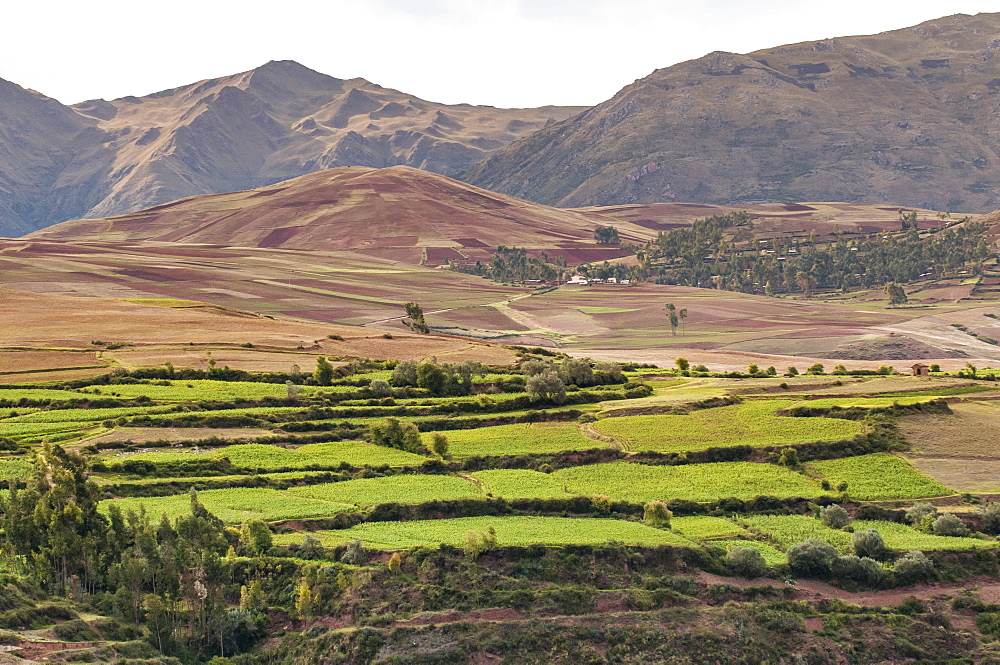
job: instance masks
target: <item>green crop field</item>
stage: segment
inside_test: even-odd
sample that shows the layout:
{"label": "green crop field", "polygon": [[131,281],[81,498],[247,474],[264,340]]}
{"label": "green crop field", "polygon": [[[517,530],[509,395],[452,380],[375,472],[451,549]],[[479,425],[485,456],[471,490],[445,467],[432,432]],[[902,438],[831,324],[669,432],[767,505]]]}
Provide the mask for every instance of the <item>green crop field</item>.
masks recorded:
{"label": "green crop field", "polygon": [[845,531],[832,529],[823,524],[820,520],[810,516],[796,515],[752,515],[743,517],[739,520],[752,529],[762,533],[784,550],[791,546],[811,538],[816,538],[829,543],[843,553],[849,550],[851,542],[851,534]]}
{"label": "green crop field", "polygon": [[810,463],[808,467],[828,480],[834,485],[846,480],[848,484],[848,493],[853,498],[863,500],[884,500],[925,498],[955,494],[953,491],[922,474],[904,460],[886,453],[876,453],[867,455]]}
{"label": "green crop field", "polygon": [[692,516],[688,517],[675,517],[671,519],[670,525],[673,530],[688,538],[695,540],[727,539],[749,535],[746,529],[725,518],[708,516]]}
{"label": "green crop field", "polygon": [[815,497],[823,493],[817,484],[802,475],[776,465],[741,462],[730,462],[673,466],[650,466],[624,462],[607,463],[561,469],[550,475],[563,481],[570,493],[586,495],[606,495],[615,500],[638,502],[676,498],[705,502],[727,497],[735,497],[746,500],[762,495],[771,495],[781,497]]}
{"label": "green crop field", "polygon": [[795,402],[776,400],[760,400],[729,406],[695,411],[687,415],[628,416],[601,419],[596,425],[601,432],[624,440],[633,450],[649,450],[661,452],[676,452],[742,445],[773,446],[819,441],[830,441],[850,438],[861,432],[861,424],[852,421],[823,418],[795,418],[774,416],[774,411],[790,406]]}
{"label": "green crop field", "polygon": [[[198,379],[200,380],[179,380],[169,381],[170,385],[159,385],[150,383],[130,384],[98,385],[85,389],[90,392],[106,396],[117,396],[132,398],[144,395],[152,399],[168,401],[207,400],[259,399],[265,397],[283,398],[287,396],[287,389],[284,383],[238,382]],[[321,390],[329,393],[336,392],[352,392],[358,388],[343,386],[302,386],[306,395]]]}
{"label": "green crop field", "polygon": [[737,546],[755,549],[762,555],[766,563],[770,566],[782,565],[787,563],[787,557],[785,553],[764,542],[751,540],[734,539],[736,540],[722,541],[713,543],[713,545],[724,547],[728,551]]}
{"label": "green crop field", "polygon": [[3,419],[2,423],[48,423],[71,422],[101,422],[108,419],[153,413],[162,413],[166,407],[123,407],[119,408],[67,409],[45,410]]}
{"label": "green crop field", "polygon": [[443,432],[449,438],[449,454],[455,457],[512,455],[540,453],[555,453],[565,451],[607,447],[606,443],[593,440],[583,435],[579,427],[575,425],[515,424],[465,430]]}
{"label": "green crop field", "polygon": [[48,435],[66,432],[82,432],[89,426],[93,426],[93,423],[80,423],[74,422],[58,423],[10,423],[6,421],[0,421],[0,437],[7,437],[16,439],[36,437],[43,438]]}
{"label": "green crop field", "polygon": [[937,398],[936,393],[922,396],[876,397],[866,397],[828,398],[805,400],[794,403],[793,407],[804,407],[822,409],[834,407],[847,408],[853,407],[870,408],[883,408],[895,405],[909,405],[928,402]]}
{"label": "green crop field", "polygon": [[992,548],[1000,546],[1000,542],[968,537],[959,537],[941,536],[925,533],[904,524],[882,521],[855,520],[852,525],[856,531],[864,529],[876,529],[882,536],[888,549],[897,550],[948,551],[953,550],[964,551],[985,548]]}
{"label": "green crop field", "polygon": [[572,496],[565,491],[563,482],[551,475],[530,470],[510,469],[502,469],[477,472],[471,476],[482,483],[487,493],[509,499],[524,498],[565,498]]}
{"label": "green crop field", "polygon": [[[275,521],[328,516],[353,509],[352,505],[317,499],[310,499],[271,489],[247,488],[230,488],[200,492],[198,498],[207,509],[226,523],[237,524],[256,519]],[[131,511],[139,512],[143,507],[155,523],[163,513],[171,520],[190,514],[190,498],[188,494],[161,497],[124,498],[107,500],[101,503],[102,509],[115,504],[124,512]]]}
{"label": "green crop field", "polygon": [[292,488],[288,490],[289,495],[353,504],[359,506],[370,506],[388,502],[405,503],[420,503],[428,501],[479,498],[484,496],[475,483],[457,477],[444,475],[397,475],[384,477],[359,479],[347,481]]}
{"label": "green crop field", "polygon": [[33,471],[34,465],[30,459],[18,458],[0,457],[0,480],[7,479],[25,479],[30,477]]}
{"label": "green crop field", "polygon": [[[530,516],[488,516],[411,522],[376,522],[360,524],[349,529],[313,533],[328,547],[359,538],[365,546],[376,549],[401,549],[424,546],[436,547],[441,543],[459,546],[465,544],[468,532],[484,533],[490,525],[495,529],[499,546],[525,546],[538,543],[549,545],[574,544],[602,544],[610,541],[647,546],[664,545],[691,547],[692,542],[676,534],[639,523],[613,519]],[[275,538],[279,545],[302,541],[302,534],[281,534]]]}
{"label": "green crop field", "polygon": [[46,400],[51,400],[62,401],[76,398],[85,399],[91,396],[82,392],[40,388],[5,388],[0,390],[0,401],[16,401],[22,399],[35,400],[39,401]]}
{"label": "green crop field", "polygon": [[227,456],[234,466],[253,469],[304,468],[316,466],[331,467],[345,462],[353,466],[394,466],[419,465],[425,461],[426,457],[391,448],[376,446],[368,443],[351,441],[310,444],[294,449],[262,444],[238,444],[201,452],[148,452],[109,457],[107,461],[141,460],[156,463],[167,463],[204,458],[218,459]]}

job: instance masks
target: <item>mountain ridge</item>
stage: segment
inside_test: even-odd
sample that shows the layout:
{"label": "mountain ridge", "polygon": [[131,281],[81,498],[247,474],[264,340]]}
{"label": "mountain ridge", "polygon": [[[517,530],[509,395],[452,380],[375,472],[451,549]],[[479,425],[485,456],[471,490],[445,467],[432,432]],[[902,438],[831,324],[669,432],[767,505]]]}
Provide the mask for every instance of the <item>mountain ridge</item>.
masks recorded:
{"label": "mountain ridge", "polygon": [[[93,99],[69,106],[11,83],[17,94],[0,95],[0,144],[16,148],[0,161],[0,187],[7,205],[0,205],[0,234],[17,235],[68,219],[119,215],[192,195],[232,191],[268,185],[318,170],[347,165],[380,167],[403,164],[443,173],[454,173],[515,139],[579,111],[579,107],[542,107],[535,109],[500,109],[484,106],[438,104],[358,78],[340,79],[317,72],[293,61],[272,61],[249,71],[195,82],[141,97],[127,96],[113,100]],[[26,125],[26,117],[46,120],[38,126]]]}
{"label": "mountain ridge", "polygon": [[501,149],[460,176],[472,184],[551,205],[570,207],[664,201],[722,204],[804,200],[883,201],[924,208],[983,212],[1000,206],[995,173],[1000,164],[995,138],[1000,130],[994,114],[1000,80],[1000,14],[955,15],[876,35],[847,37],[775,47],[746,54],[717,52],[655,71],[625,87],[606,102]]}

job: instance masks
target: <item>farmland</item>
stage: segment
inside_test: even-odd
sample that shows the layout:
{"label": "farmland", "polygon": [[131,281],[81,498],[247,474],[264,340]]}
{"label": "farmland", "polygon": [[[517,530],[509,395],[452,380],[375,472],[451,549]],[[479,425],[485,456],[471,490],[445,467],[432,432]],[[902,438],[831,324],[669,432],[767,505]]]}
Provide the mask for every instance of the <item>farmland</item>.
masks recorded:
{"label": "farmland", "polygon": [[696,411],[687,415],[641,416],[628,416],[603,419],[596,426],[602,433],[624,440],[633,450],[651,450],[659,452],[678,452],[708,448],[747,445],[764,446],[785,445],[815,441],[831,441],[849,438],[861,432],[860,424],[850,421],[815,418],[783,418],[775,415],[775,411],[792,406],[794,402],[763,400],[736,405]]}
{"label": "farmland", "polygon": [[[13,388],[0,414],[0,480],[31,492],[77,476],[70,471],[38,476],[34,458],[53,460],[54,444],[80,455],[63,461],[90,476],[97,511],[120,529],[147,529],[145,538],[187,538],[215,528],[220,550],[203,564],[235,572],[258,556],[274,571],[294,571],[268,588],[275,599],[305,583],[341,602],[362,604],[381,616],[413,617],[431,608],[549,607],[560,598],[559,612],[588,605],[591,592],[614,607],[655,608],[681,593],[707,598],[699,575],[744,575],[732,561],[748,559],[745,547],[760,553],[754,575],[765,585],[796,577],[791,549],[811,537],[831,544],[840,555],[852,554],[852,533],[822,524],[817,506],[838,503],[860,516],[848,528],[878,530],[888,550],[879,567],[888,584],[899,585],[893,566],[912,549],[927,553],[939,571],[949,557],[985,557],[998,545],[991,532],[949,537],[907,525],[902,511],[917,498],[952,502],[971,530],[985,529],[973,514],[989,499],[955,495],[963,486],[936,477],[946,465],[928,465],[901,431],[931,446],[909,419],[947,431],[961,431],[969,415],[993,409],[979,383],[937,377],[928,393],[926,380],[905,378],[684,376],[672,369],[631,367],[606,383],[566,389],[564,400],[532,400],[521,366],[476,367],[475,382],[490,386],[488,393],[405,384],[389,361],[341,362],[326,386],[315,385],[311,373],[246,374],[231,370],[150,368],[121,371],[113,378]],[[418,606],[400,600],[420,578],[449,590]],[[477,596],[455,592],[454,575],[475,574]],[[518,350],[525,362],[566,362],[543,353]],[[900,408],[840,413],[833,406],[895,406]],[[989,452],[988,433],[968,443],[981,453]],[[426,361],[421,372],[454,371],[454,367]],[[787,415],[797,406],[812,407],[812,416]],[[395,593],[394,606],[378,599]],[[352,601],[353,584],[365,592]],[[834,392],[868,384],[864,391]],[[972,475],[949,472],[963,482]],[[951,404],[931,400],[945,394]]]}

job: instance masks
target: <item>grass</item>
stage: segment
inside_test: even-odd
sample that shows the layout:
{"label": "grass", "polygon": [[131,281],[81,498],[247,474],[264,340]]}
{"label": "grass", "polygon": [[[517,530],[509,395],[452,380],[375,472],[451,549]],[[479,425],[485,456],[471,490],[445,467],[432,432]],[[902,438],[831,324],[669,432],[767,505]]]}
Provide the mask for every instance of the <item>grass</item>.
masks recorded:
{"label": "grass", "polygon": [[845,480],[848,485],[848,493],[852,498],[871,501],[901,499],[912,499],[951,495],[953,491],[921,473],[902,459],[886,453],[876,453],[859,456],[811,463],[807,465],[809,469],[823,476],[834,486]]}
{"label": "grass", "polygon": [[888,396],[871,397],[827,398],[801,401],[794,403],[793,407],[804,407],[821,409],[834,407],[847,408],[853,407],[870,408],[884,408],[896,405],[910,405],[932,401],[939,393],[928,393],[927,395],[917,396],[887,397]]}
{"label": "grass", "polygon": [[794,402],[764,400],[717,408],[700,410],[687,415],[628,416],[602,419],[595,425],[600,431],[625,441],[632,449],[665,452],[676,452],[743,445],[762,446],[775,446],[817,441],[830,441],[850,438],[861,432],[861,424],[853,421],[823,418],[795,418],[775,416],[774,411],[791,406]]}
{"label": "grass", "polygon": [[25,479],[30,478],[34,470],[34,465],[31,459],[0,457],[0,479]]}
{"label": "grass", "polygon": [[708,516],[692,516],[690,517],[675,517],[671,519],[670,525],[673,530],[688,538],[695,540],[702,540],[725,539],[749,535],[746,529],[727,519]]}
{"label": "grass", "polygon": [[85,393],[74,391],[65,391],[53,389],[35,388],[7,388],[5,389],[0,389],[0,400],[13,401],[24,399],[40,401],[43,400],[54,400],[61,401],[76,398],[86,399],[91,396]]}
{"label": "grass", "polygon": [[289,495],[352,504],[359,506],[370,506],[390,502],[416,504],[430,501],[481,498],[483,494],[476,484],[458,477],[443,475],[398,475],[385,477],[361,479],[293,488],[288,490]]}
{"label": "grass", "polygon": [[[524,546],[540,543],[548,545],[581,544],[597,545],[612,541],[634,545],[691,547],[693,543],[680,536],[639,523],[613,519],[524,516],[488,516],[405,522],[376,522],[361,524],[346,530],[317,532],[313,534],[329,547],[359,538],[368,547],[376,549],[401,549],[417,547],[436,547],[442,543],[458,546],[465,544],[468,532],[484,533],[490,525],[495,528],[498,546]],[[281,534],[276,537],[276,543],[283,544],[301,541],[302,536],[298,534]]]}
{"label": "grass", "polygon": [[110,458],[110,461],[127,460],[142,460],[157,463],[166,463],[204,458],[217,459],[227,456],[236,467],[256,469],[303,468],[318,466],[328,467],[337,466],[344,462],[354,466],[398,466],[422,464],[427,458],[416,454],[362,442],[329,442],[305,445],[294,449],[262,444],[237,444],[203,452],[148,452]]}
{"label": "grass", "polygon": [[[316,499],[310,499],[271,489],[247,488],[230,488],[204,491],[198,494],[199,501],[212,513],[227,523],[238,524],[255,519],[274,521],[328,516],[352,509],[352,505]],[[138,513],[142,507],[155,523],[163,513],[171,520],[190,514],[190,498],[188,494],[161,497],[122,498],[103,501],[100,506],[105,510],[111,505],[116,505],[125,512],[130,510]]]}
{"label": "grass", "polygon": [[586,495],[606,495],[615,500],[639,502],[677,498],[705,502],[731,497],[747,500],[760,495],[771,495],[780,497],[819,496],[822,492],[817,484],[802,475],[776,465],[741,462],[729,462],[672,466],[649,466],[625,462],[615,462],[562,469],[550,474],[563,482],[570,493]]}
{"label": "grass", "polygon": [[607,447],[606,443],[599,442],[584,436],[577,425],[511,424],[468,430],[459,430],[444,432],[449,440],[449,454],[455,457],[513,455],[539,453],[556,453],[564,451],[581,450]]}
{"label": "grass", "polygon": [[17,439],[32,437],[43,437],[48,435],[66,432],[81,432],[94,423],[9,423],[3,420],[0,424],[0,437],[5,437]]}
{"label": "grass", "polygon": [[571,496],[565,491],[563,483],[552,475],[529,470],[510,469],[484,471],[472,474],[473,478],[483,483],[485,491],[495,496],[499,496],[510,499],[523,498],[564,498]]}

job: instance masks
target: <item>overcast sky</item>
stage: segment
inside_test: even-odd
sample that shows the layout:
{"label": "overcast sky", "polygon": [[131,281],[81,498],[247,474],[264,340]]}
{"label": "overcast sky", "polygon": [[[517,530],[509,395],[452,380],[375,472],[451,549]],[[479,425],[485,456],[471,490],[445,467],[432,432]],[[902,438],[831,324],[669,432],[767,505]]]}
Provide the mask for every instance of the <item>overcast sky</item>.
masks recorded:
{"label": "overcast sky", "polygon": [[995,1],[841,0],[835,3],[794,0],[297,0],[240,0],[171,0],[159,4],[135,0],[15,2],[3,2],[4,35],[0,42],[0,77],[67,102],[145,94],[200,80],[251,69],[270,60],[294,59],[311,68],[341,78],[359,77],[437,102],[486,104],[505,107],[596,104],[655,69],[720,50],[743,52],[789,43],[902,28],[949,13],[976,13],[1000,9]]}

